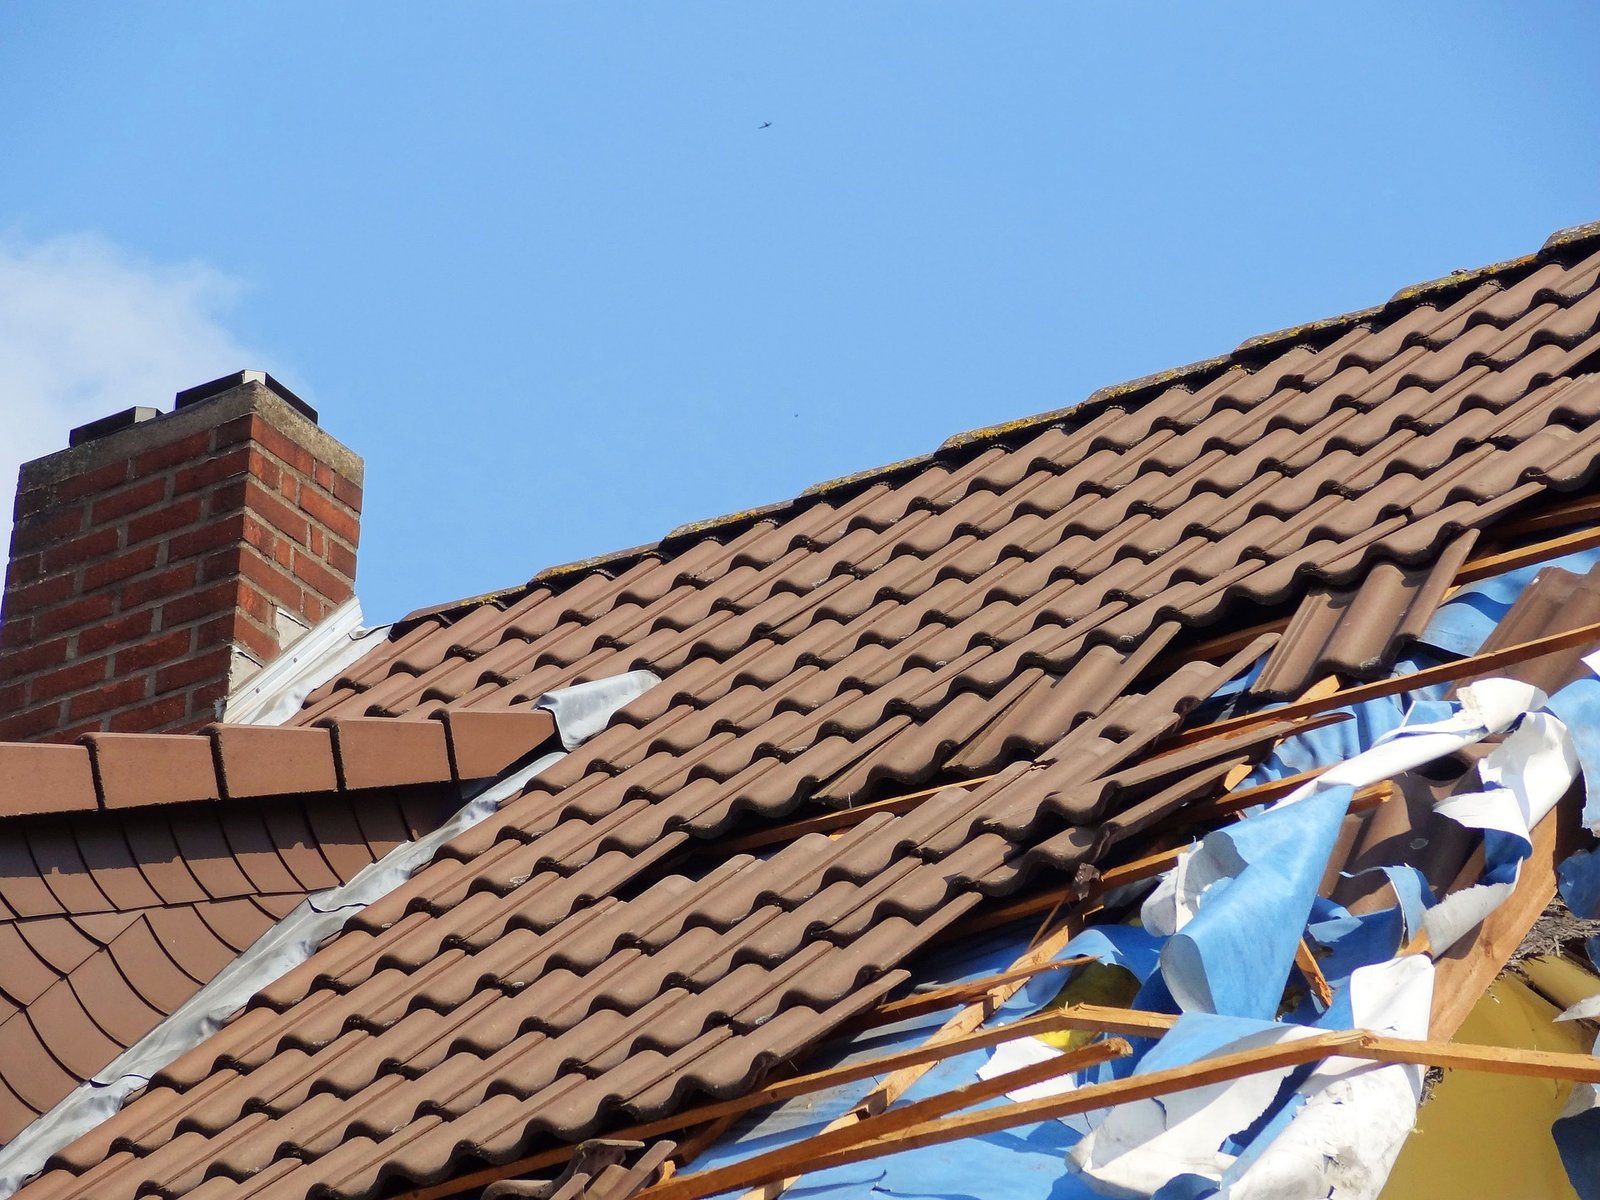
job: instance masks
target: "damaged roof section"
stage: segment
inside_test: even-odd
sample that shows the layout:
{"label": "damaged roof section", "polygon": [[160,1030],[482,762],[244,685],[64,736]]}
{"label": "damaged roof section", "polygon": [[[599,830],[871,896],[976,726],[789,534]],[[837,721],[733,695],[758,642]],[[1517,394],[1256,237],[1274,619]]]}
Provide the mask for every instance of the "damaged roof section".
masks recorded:
{"label": "damaged roof section", "polygon": [[[1482,826],[1434,819],[1486,789],[1519,720],[1554,731],[1529,690],[1513,683],[1450,697],[1445,686],[1543,653],[1451,663],[1437,632],[1460,588],[1579,547],[1525,546],[1526,521],[1594,522],[1569,500],[1592,485],[1600,457],[1600,247],[1569,237],[1524,260],[1404,294],[1381,308],[1260,339],[1199,367],[1098,394],[1083,406],[954,440],[931,456],[814,489],[791,503],[675,531],[655,547],[540,575],[528,588],[412,617],[310,699],[288,728],[253,732],[302,739],[334,791],[236,797],[223,736],[178,740],[217,797],[118,809],[114,741],[84,747],[94,812],[18,815],[16,823],[129,822],[186,813],[224,823],[236,812],[305,812],[306,840],[282,839],[285,869],[333,834],[309,827],[313,802],[354,804],[382,783],[462,776],[459,727],[520,716],[550,690],[649,673],[661,683],[552,713],[568,753],[525,781],[286,973],[259,987],[218,1032],[150,1072],[148,1086],[101,1124],[29,1162],[23,1196],[361,1198],[479,1187],[509,1175],[561,1171],[575,1141],[647,1124],[649,1148],[571,1175],[625,1195],[710,1142],[681,1127],[706,1105],[733,1102],[848,1028],[890,1010],[931,954],[966,936],[1028,927],[1020,971],[1066,951],[1076,928],[1035,926],[1128,916],[1129,886],[1159,878],[1195,930],[1152,916],[1143,934],[1189,945],[1201,974],[1145,966],[1138,987],[1167,988],[1128,1028],[1159,1035],[1179,1021],[1174,1001],[1281,1029],[1285,976],[1318,1021],[1357,970],[1384,965],[1343,939],[1357,926],[1407,948],[1395,991],[1438,969],[1444,994],[1474,991],[1445,948],[1511,908],[1499,871],[1532,896],[1541,841],[1520,865],[1480,856]],[[1288,795],[1315,837],[1283,836],[1309,916],[1275,927],[1270,966],[1211,971],[1200,887],[1182,892],[1183,863],[1275,862],[1242,850],[1261,827],[1231,818]],[[1420,776],[1396,704],[1376,701],[1423,687],[1451,766]],[[1394,866],[1386,852],[1420,839],[1430,845],[1398,918],[1382,888],[1338,879],[1337,866]],[[1363,1048],[1333,1016],[1279,1067]],[[1368,771],[1404,742],[1403,767],[1351,783],[1337,771]],[[1266,895],[1259,872],[1218,896]],[[1189,837],[1213,826],[1211,849],[1183,858]],[[1351,692],[1338,681],[1410,673]],[[1466,899],[1426,905],[1423,887]]]}
{"label": "damaged roof section", "polygon": [[[1320,620],[1289,634],[1301,672],[1389,663],[1472,553],[1471,534],[1593,479],[1600,450],[1600,252],[1575,242],[1350,319],[1254,343],[1231,359],[945,450],[752,517],[683,531],[649,552],[554,576],[516,595],[408,622],[308,702],[296,722],[405,716],[441,703],[469,712],[513,708],[562,684],[646,668],[664,678],[595,734],[252,1001],[223,1031],[170,1064],[120,1113],[59,1152],[25,1195],[380,1196],[557,1151],[572,1140],[740,1092],[894,993],[921,947],[1015,912],[1054,887],[1092,888],[1109,851],[1148,849],[1186,804],[1218,791],[1305,718],[1264,714],[1247,727],[1170,741],[1185,720],[1278,641],[1239,627],[1292,613],[1313,587],[1354,590],[1364,638],[1349,652]],[[958,784],[885,809],[875,802],[943,781]],[[803,824],[822,814],[837,820],[831,839]],[[766,838],[761,859],[737,851],[746,838]]]}

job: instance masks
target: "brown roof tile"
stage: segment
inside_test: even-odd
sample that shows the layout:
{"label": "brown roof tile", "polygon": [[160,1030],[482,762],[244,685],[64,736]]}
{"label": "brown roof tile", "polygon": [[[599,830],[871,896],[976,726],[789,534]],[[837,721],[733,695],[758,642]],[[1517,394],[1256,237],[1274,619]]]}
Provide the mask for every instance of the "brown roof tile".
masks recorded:
{"label": "brown roof tile", "polygon": [[96,782],[104,807],[112,809],[141,807],[153,804],[217,801],[220,797],[211,741],[208,737],[135,734],[93,733],[83,738],[95,767]]}
{"label": "brown roof tile", "polygon": [[[10,819],[0,843],[0,956],[0,1049],[0,1140],[7,1140],[180,1006],[311,890],[345,881],[401,842],[427,830],[412,824],[395,794],[376,790],[355,799],[333,795],[214,804],[185,804]],[[166,740],[209,745],[208,739],[163,735]]]}
{"label": "brown roof tile", "polygon": [[338,786],[330,731],[318,728],[282,729],[276,727],[216,725],[208,731],[213,739],[224,794],[231,799],[248,799],[274,795],[336,791]]}
{"label": "brown roof tile", "polygon": [[1401,646],[1421,635],[1463,564],[1476,538],[1476,530],[1468,530],[1454,538],[1435,560],[1410,568],[1394,563],[1379,563],[1355,587],[1313,589],[1297,610],[1250,690],[1262,698],[1285,698],[1299,694],[1317,680],[1332,673],[1364,681],[1387,671]]}
{"label": "brown roof tile", "polygon": [[84,747],[17,743],[0,744],[0,816],[54,812],[91,811],[99,806],[89,754]]}

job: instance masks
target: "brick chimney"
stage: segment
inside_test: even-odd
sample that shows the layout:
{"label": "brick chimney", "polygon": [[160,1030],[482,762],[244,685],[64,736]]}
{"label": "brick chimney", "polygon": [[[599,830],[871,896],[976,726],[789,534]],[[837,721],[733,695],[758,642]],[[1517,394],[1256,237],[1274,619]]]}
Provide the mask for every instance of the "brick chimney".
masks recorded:
{"label": "brick chimney", "polygon": [[214,720],[226,696],[353,593],[363,476],[362,460],[318,427],[316,412],[263,372],[246,371],[179,393],[173,413],[137,407],[72,431],[69,448],[23,465],[0,622],[0,740],[67,740],[90,731],[185,731]]}

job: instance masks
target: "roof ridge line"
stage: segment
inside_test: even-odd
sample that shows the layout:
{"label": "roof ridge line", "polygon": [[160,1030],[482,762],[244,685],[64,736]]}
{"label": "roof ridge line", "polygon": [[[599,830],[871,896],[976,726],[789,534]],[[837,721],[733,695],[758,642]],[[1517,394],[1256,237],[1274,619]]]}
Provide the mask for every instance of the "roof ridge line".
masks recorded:
{"label": "roof ridge line", "polygon": [[669,556],[680,543],[703,536],[740,530],[770,517],[855,488],[886,482],[938,460],[957,457],[1119,402],[1135,403],[1156,390],[1182,383],[1207,382],[1233,368],[1248,370],[1268,356],[1264,352],[1311,341],[1325,345],[1352,327],[1380,318],[1390,322],[1423,303],[1463,292],[1487,282],[1505,282],[1511,277],[1600,241],[1600,220],[1558,229],[1530,254],[1404,286],[1383,303],[1278,329],[1245,339],[1229,352],[1096,389],[1083,399],[1062,408],[952,435],[931,452],[813,484],[789,499],[677,526],[655,542],[543,569],[525,583],[416,610],[394,622],[393,633],[399,636],[429,617],[448,622],[487,603],[502,604],[522,599],[537,587],[564,585],[591,571],[630,567],[646,558]]}
{"label": "roof ridge line", "polygon": [[0,819],[268,799],[297,794],[341,795],[381,788],[460,784],[493,777],[558,736],[557,724],[550,709],[480,710],[439,708],[418,717],[339,717],[308,726],[207,725],[200,733],[90,733],[74,744],[0,742]]}

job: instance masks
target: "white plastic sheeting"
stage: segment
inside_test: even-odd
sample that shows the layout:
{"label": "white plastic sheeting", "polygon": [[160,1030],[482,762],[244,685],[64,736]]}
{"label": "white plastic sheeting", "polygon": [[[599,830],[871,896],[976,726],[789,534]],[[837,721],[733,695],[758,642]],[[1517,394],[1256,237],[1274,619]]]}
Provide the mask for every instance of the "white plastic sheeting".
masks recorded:
{"label": "white plastic sheeting", "polygon": [[[1314,1196],[1351,1200],[1376,1200],[1414,1124],[1426,1069],[1414,1064],[1383,1065],[1339,1056],[1326,1061],[1297,1090],[1307,1100],[1286,1127],[1235,1179],[1224,1180],[1218,1196],[1231,1200],[1277,1200],[1289,1196]],[[1433,963],[1425,956],[1415,955],[1356,970],[1351,976],[1350,995],[1354,1026],[1405,1038],[1424,1039],[1428,1036],[1434,977]]]}
{"label": "white plastic sheeting", "polygon": [[[1427,910],[1422,918],[1435,954],[1445,950],[1509,896],[1531,847],[1531,831],[1578,778],[1578,760],[1568,727],[1543,709],[1548,698],[1535,687],[1493,678],[1462,688],[1453,710],[1439,721],[1402,726],[1238,827],[1209,835],[1163,878],[1142,906],[1145,929],[1168,940],[1162,954],[1162,978],[1188,1015],[1143,1058],[1135,1074],[1316,1033],[1316,1027],[1239,1020],[1241,1010],[1214,1004],[1219,994],[1205,977],[1214,965],[1203,955],[1171,952],[1222,901],[1235,901],[1262,865],[1281,868],[1302,854],[1266,827],[1284,810],[1328,805],[1334,817],[1354,789],[1385,780],[1498,734],[1507,735],[1478,765],[1480,789],[1442,801],[1436,811],[1485,836],[1484,881]],[[1242,1200],[1295,1196],[1375,1200],[1412,1127],[1421,1090],[1422,1068],[1334,1058],[1314,1070],[1283,1106],[1280,1092],[1290,1069],[1115,1107],[1098,1118],[1067,1159],[1098,1192],[1118,1197],[1149,1196],[1187,1177],[1189,1192]],[[1427,956],[1413,955],[1358,968],[1347,982],[1351,1026],[1415,1038],[1427,1037],[1434,967]],[[1212,941],[1209,948],[1224,968],[1245,949]],[[1282,921],[1297,942],[1302,930],[1298,907]],[[1326,855],[1323,840],[1306,833],[1309,853]],[[1299,862],[1284,877],[1290,884],[1306,873]],[[1243,1136],[1278,1106],[1276,1114],[1248,1138]],[[1308,823],[1323,834],[1327,813]],[[1221,983],[1232,988],[1236,971],[1229,967]],[[1246,934],[1266,936],[1253,922]]]}
{"label": "white plastic sheeting", "polygon": [[[1326,1060],[1296,1087],[1289,1121],[1281,1131],[1267,1130],[1241,1155],[1220,1149],[1228,1139],[1254,1126],[1275,1103],[1287,1079],[1301,1068],[1287,1067],[1114,1107],[1069,1154],[1068,1160],[1102,1195],[1147,1198],[1181,1174],[1208,1181],[1228,1200],[1269,1200],[1292,1196],[1336,1196],[1343,1200],[1370,1200],[1381,1188],[1413,1122],[1421,1088],[1422,1068],[1336,1057]],[[1414,956],[1358,969],[1349,981],[1355,1026],[1403,1037],[1425,1037],[1431,1008],[1433,967],[1426,957]],[[1146,1057],[1136,1074],[1310,1037],[1324,1031],[1313,1027],[1202,1016],[1185,1018]]]}

